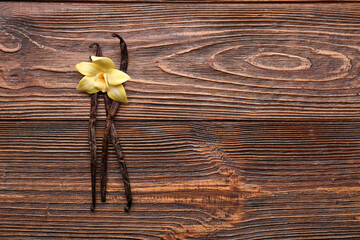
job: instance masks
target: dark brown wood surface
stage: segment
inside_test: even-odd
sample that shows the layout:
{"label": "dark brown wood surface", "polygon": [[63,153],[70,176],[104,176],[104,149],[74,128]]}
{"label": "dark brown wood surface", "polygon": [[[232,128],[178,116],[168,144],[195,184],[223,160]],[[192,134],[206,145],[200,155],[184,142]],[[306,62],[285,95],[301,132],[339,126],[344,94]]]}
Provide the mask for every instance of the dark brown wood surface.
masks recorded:
{"label": "dark brown wood surface", "polygon": [[[195,3],[201,4],[202,3],[252,3],[250,4],[256,3],[254,4],[261,3],[259,4],[268,3],[326,3],[332,3],[355,2],[359,2],[359,0],[200,0]],[[109,3],[194,3],[194,0],[79,0],[75,2],[83,2],[102,3],[106,2]],[[74,2],[71,0],[39,0],[37,1],[44,2]]]}
{"label": "dark brown wood surface", "polygon": [[[216,4],[134,3],[64,3],[0,2],[0,239],[311,239],[360,239],[360,80],[360,3],[249,4],[229,3]],[[75,63],[88,60],[91,52],[87,45],[97,40],[103,47],[103,53],[119,64],[119,48],[117,39],[110,37],[113,32],[119,33],[127,42],[129,49],[129,74],[132,78],[126,85],[130,104],[122,105],[116,117],[116,125],[127,163],[135,203],[130,213],[124,213],[125,197],[120,171],[112,145],[109,152],[108,201],[100,204],[100,190],[98,185],[98,204],[95,212],[90,212],[90,158],[87,134],[90,96],[74,90],[81,76],[76,72]],[[105,121],[104,104],[100,99],[96,141],[100,147]]]}

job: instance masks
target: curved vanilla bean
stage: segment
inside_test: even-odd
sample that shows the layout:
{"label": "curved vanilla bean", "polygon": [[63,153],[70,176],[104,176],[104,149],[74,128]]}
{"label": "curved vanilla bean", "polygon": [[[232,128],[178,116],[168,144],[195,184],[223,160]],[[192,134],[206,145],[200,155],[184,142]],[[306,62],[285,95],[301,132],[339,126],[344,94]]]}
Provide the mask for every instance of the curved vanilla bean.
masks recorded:
{"label": "curved vanilla bean", "polygon": [[[96,149],[97,151],[96,144],[95,126],[96,122],[96,114],[98,102],[98,93],[95,93],[91,95],[90,120],[89,118],[89,143],[91,159],[91,183],[92,197],[91,210],[94,211],[96,203],[96,197],[95,193],[96,193],[95,189],[96,185]],[[96,45],[97,47],[96,51],[96,55],[101,54],[101,49],[98,43],[94,43],[89,46],[91,48]]]}
{"label": "curved vanilla bean", "polygon": [[[111,128],[111,132],[112,140],[116,153],[118,157],[118,161],[120,165],[124,184],[125,192],[127,200],[127,204],[125,208],[126,213],[130,210],[132,203],[132,195],[130,183],[127,169],[126,165],[119,140],[118,141],[117,132],[114,124],[112,120]],[[120,65],[120,70],[124,72],[126,72],[128,67],[128,53],[126,44],[122,37],[115,33],[112,34],[113,37],[117,37],[120,41],[121,54]],[[114,115],[115,115],[119,103],[117,101],[113,101],[110,110],[109,108],[110,113],[113,108],[115,110]]]}
{"label": "curved vanilla bean", "polygon": [[113,37],[117,37],[120,41],[121,56],[120,61],[120,70],[124,72],[128,71],[127,70],[128,64],[128,53],[126,44],[122,37],[115,33],[112,34]]}
{"label": "curved vanilla bean", "polygon": [[96,49],[96,56],[102,56],[102,50],[99,44],[95,42],[96,43],[93,43],[88,47],[93,48],[94,46],[98,47]]}
{"label": "curved vanilla bean", "polygon": [[112,120],[111,122],[111,132],[112,142],[118,158],[118,161],[120,165],[122,176],[124,184],[126,199],[127,197],[127,204],[125,208],[123,209],[128,213],[130,209],[132,204],[132,196],[130,183],[127,169],[124,157],[122,152],[121,145],[118,139],[117,135],[117,131],[113,122]]}
{"label": "curved vanilla bean", "polygon": [[[107,114],[106,125],[104,134],[103,147],[107,147],[109,135],[110,134],[117,156],[120,166],[124,184],[127,203],[125,210],[127,213],[130,209],[132,204],[132,197],[129,178],[120,143],[117,136],[117,132],[114,124],[113,119],[119,107],[120,103],[116,101],[112,101],[105,93],[104,98]],[[119,35],[114,33],[113,36],[119,38],[120,42],[121,53],[120,66],[120,70],[126,72],[128,64],[128,58],[127,47],[125,42]],[[106,170],[102,174],[101,179],[103,179],[101,182],[101,197],[102,201],[106,201]],[[102,164],[103,162],[102,169],[106,169],[106,155],[103,153]]]}
{"label": "curved vanilla bean", "polygon": [[[111,104],[110,106],[111,100],[105,93],[104,95],[105,103],[107,114],[107,119],[106,130],[109,130],[107,129],[108,125],[109,122],[110,126],[110,132],[113,145],[119,162],[123,180],[124,184],[126,198],[127,200],[127,204],[124,209],[127,213],[130,209],[132,204],[132,196],[130,182],[124,157],[122,151],[121,145],[118,139],[117,132],[116,128],[114,124],[113,118],[116,114],[119,105],[117,104]],[[112,103],[116,102],[117,101],[112,101]]]}

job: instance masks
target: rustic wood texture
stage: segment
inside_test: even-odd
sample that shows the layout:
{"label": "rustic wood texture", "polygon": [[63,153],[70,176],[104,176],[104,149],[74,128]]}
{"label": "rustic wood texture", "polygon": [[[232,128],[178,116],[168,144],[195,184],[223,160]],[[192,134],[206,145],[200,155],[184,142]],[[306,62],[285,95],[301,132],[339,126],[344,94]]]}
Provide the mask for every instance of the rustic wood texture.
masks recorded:
{"label": "rustic wood texture", "polygon": [[[261,3],[259,4],[266,3],[320,3],[331,3],[354,2],[359,2],[359,0],[202,0],[195,2],[198,3],[245,3],[254,4]],[[101,3],[105,2],[112,3],[167,3],[194,3],[194,0],[79,0],[75,2],[84,2]],[[52,0],[52,2],[74,2],[71,0]],[[44,2],[50,2],[47,0],[39,0],[37,1]]]}
{"label": "rustic wood texture", "polygon": [[[0,121],[0,169],[1,173],[0,216],[0,236],[4,238],[17,237],[29,238],[52,237],[82,238],[165,239],[320,239],[360,237],[360,190],[359,185],[360,169],[360,123],[309,123],[289,122],[271,123],[249,122],[156,122],[117,122],[130,176],[134,198],[134,205],[129,215],[123,211],[125,200],[120,170],[113,149],[109,153],[109,173],[107,202],[98,204],[95,212],[89,211],[90,192],[89,156],[87,138],[87,126],[82,122],[12,122]],[[97,126],[98,144],[101,144],[101,130],[104,124]],[[98,203],[100,198],[100,190],[98,185]]]}
{"label": "rustic wood texture", "polygon": [[[89,55],[88,45],[96,41],[103,45],[104,55],[115,59],[119,58],[118,43],[111,35],[112,31],[120,33],[129,45],[129,74],[134,79],[126,83],[130,104],[125,106],[120,117],[133,120],[208,119],[230,120],[251,119],[299,119],[324,118],[359,119],[359,81],[360,31],[359,20],[360,4],[271,4],[267,5],[215,4],[190,5],[185,4],[91,4],[1,3],[2,36],[0,40],[2,71],[0,83],[0,117],[7,120],[24,119],[69,119],[84,120],[88,118],[89,103],[87,94],[75,90],[80,75],[74,67],[76,63],[87,60]],[[104,109],[99,115],[105,117]]]}
{"label": "rustic wood texture", "polygon": [[[62,3],[0,2],[0,239],[302,239],[360,239],[360,80],[360,3],[242,4],[230,2],[221,4],[131,3]],[[112,144],[109,150],[107,203],[100,203],[100,185],[96,185],[98,207],[94,213],[89,210],[91,200],[90,157],[88,145],[88,127],[90,96],[74,90],[82,75],[76,72],[75,64],[89,59],[91,42],[100,42],[104,55],[113,59],[119,67],[119,42],[110,35],[118,32],[126,40],[129,50],[129,74],[133,79],[126,83],[129,104],[121,105],[115,121],[128,168],[132,188],[134,205],[130,213],[123,212],[123,207],[126,202],[120,170]],[[103,99],[99,100],[96,132],[98,167],[106,114]]]}

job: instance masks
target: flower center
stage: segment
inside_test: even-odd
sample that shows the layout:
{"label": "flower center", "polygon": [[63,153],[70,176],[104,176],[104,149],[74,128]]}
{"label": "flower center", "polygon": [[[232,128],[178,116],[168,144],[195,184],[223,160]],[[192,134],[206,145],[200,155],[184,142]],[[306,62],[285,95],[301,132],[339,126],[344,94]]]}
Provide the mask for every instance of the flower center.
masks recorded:
{"label": "flower center", "polygon": [[100,73],[99,77],[102,82],[105,83],[106,83],[105,76],[104,77],[105,73],[103,72],[101,73]]}
{"label": "flower center", "polygon": [[105,89],[103,90],[107,91],[108,89],[108,85],[107,76],[105,72],[101,72],[103,73],[100,73],[99,78],[102,83],[104,83],[105,87]]}

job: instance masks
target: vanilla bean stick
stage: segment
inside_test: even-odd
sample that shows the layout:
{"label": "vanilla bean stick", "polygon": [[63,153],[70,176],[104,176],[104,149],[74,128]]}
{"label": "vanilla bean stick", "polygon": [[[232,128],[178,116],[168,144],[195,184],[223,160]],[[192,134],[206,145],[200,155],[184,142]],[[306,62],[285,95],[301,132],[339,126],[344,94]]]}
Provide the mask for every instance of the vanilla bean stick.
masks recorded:
{"label": "vanilla bean stick", "polygon": [[122,37],[115,33],[113,33],[112,36],[118,38],[120,41],[121,56],[120,61],[120,67],[119,69],[124,72],[126,72],[128,67],[128,53],[126,44]]}
{"label": "vanilla bean stick", "polygon": [[[120,103],[116,101],[112,101],[105,93],[104,95],[104,99],[107,113],[106,126],[104,134],[103,147],[107,148],[109,133],[117,155],[121,170],[124,184],[127,203],[125,210],[127,213],[130,209],[132,204],[132,197],[129,178],[120,143],[117,136],[117,132],[114,124],[113,119],[119,107]],[[121,56],[120,63],[120,70],[126,72],[128,64],[128,56],[126,44],[122,38],[117,34],[113,33],[113,37],[116,37],[120,39]],[[107,167],[106,162],[106,156],[104,153],[102,160],[102,167],[103,171],[101,177],[101,197],[102,201],[106,201],[106,183],[107,175],[106,171]]]}
{"label": "vanilla bean stick", "polygon": [[[104,202],[106,201],[107,175],[107,160],[108,144],[110,135],[111,125],[112,119],[116,113],[120,105],[120,103],[116,101],[112,101],[108,96],[107,94],[103,94],[105,105],[107,117],[106,120],[106,124],[104,132],[104,135],[102,143],[101,165],[100,187],[101,189],[101,201]],[[111,114],[110,112],[110,108],[112,109]],[[124,52],[127,54],[127,51]]]}
{"label": "vanilla bean stick", "polygon": [[[96,185],[96,149],[97,151],[96,144],[95,126],[96,122],[96,114],[98,102],[98,93],[95,93],[91,95],[90,120],[89,118],[89,143],[91,159],[91,183],[92,197],[91,210],[94,211],[96,203],[96,193],[95,189]],[[97,47],[96,51],[96,55],[101,55],[101,49],[98,43],[94,43],[89,46],[91,48],[96,45]]]}
{"label": "vanilla bean stick", "polygon": [[103,95],[105,103],[106,113],[107,114],[106,123],[103,140],[102,143],[101,166],[100,184],[101,192],[101,201],[104,202],[106,201],[106,196],[107,176],[107,159],[108,145],[111,125],[109,109],[108,105],[112,104],[111,103],[109,98],[106,93]]}
{"label": "vanilla bean stick", "polygon": [[107,95],[104,95],[105,103],[108,115],[107,119],[109,119],[106,126],[110,125],[110,134],[115,151],[119,162],[123,180],[124,183],[125,193],[127,200],[127,204],[125,208],[124,208],[127,213],[130,209],[132,204],[132,196],[130,182],[124,157],[122,150],[121,145],[118,139],[116,127],[115,127],[113,119],[116,113],[118,108],[118,104],[113,103],[117,101],[112,101],[112,103],[110,106],[111,100]]}
{"label": "vanilla bean stick", "polygon": [[[106,122],[106,123],[104,135],[102,142],[101,161],[101,166],[100,183],[101,197],[101,201],[104,202],[106,201],[106,195],[107,175],[107,156],[108,150],[109,134],[107,130],[109,127],[110,129],[110,123],[107,119]],[[106,112],[107,118],[108,120],[108,108],[106,108]],[[105,95],[107,98],[107,93],[103,94],[105,100]],[[97,56],[104,56],[101,54]]]}
{"label": "vanilla bean stick", "polygon": [[132,204],[132,196],[130,182],[126,165],[124,157],[122,152],[121,145],[118,139],[117,135],[117,131],[113,122],[112,120],[111,125],[111,134],[112,142],[118,158],[118,161],[120,165],[122,176],[124,184],[125,193],[127,200],[127,204],[125,208],[123,209],[128,213],[130,209]]}
{"label": "vanilla bean stick", "polygon": [[89,143],[91,159],[91,183],[92,197],[91,210],[94,211],[96,202],[95,190],[96,178],[96,142],[95,129],[96,117],[97,101],[98,103],[97,97],[98,93],[95,93],[91,95],[91,106],[90,110],[89,131]]}
{"label": "vanilla bean stick", "polygon": [[[128,213],[130,209],[132,204],[132,195],[129,177],[124,157],[122,152],[121,145],[119,141],[117,136],[117,132],[113,121],[111,121],[111,134],[112,140],[118,159],[121,169],[124,184],[125,192],[127,200],[127,204],[125,208],[126,213],[127,211]],[[128,56],[127,47],[125,42],[122,37],[115,33],[112,34],[113,37],[117,37],[120,41],[121,54],[120,65],[120,70],[124,72],[126,72],[128,67]],[[113,108],[117,109],[118,107],[115,105],[120,103],[116,102],[118,101],[113,101],[113,102],[110,109]]]}

